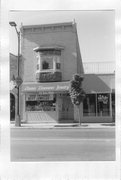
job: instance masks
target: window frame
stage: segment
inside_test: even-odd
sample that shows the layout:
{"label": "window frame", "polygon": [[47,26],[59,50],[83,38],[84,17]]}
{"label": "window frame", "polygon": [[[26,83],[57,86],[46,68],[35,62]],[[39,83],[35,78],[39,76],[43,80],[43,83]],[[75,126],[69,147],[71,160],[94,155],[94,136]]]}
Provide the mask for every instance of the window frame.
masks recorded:
{"label": "window frame", "polygon": [[[37,57],[37,67],[39,68],[36,68],[36,72],[50,72],[61,71],[61,61],[60,63],[61,59],[61,55],[62,53],[60,48],[60,50],[56,50],[52,49],[54,50],[43,50],[38,52]],[[44,60],[46,63],[46,57],[51,57],[52,59],[52,68],[43,69],[43,64]],[[58,64],[60,68],[57,68],[57,64]],[[47,64],[48,62],[50,60],[47,60]]]}

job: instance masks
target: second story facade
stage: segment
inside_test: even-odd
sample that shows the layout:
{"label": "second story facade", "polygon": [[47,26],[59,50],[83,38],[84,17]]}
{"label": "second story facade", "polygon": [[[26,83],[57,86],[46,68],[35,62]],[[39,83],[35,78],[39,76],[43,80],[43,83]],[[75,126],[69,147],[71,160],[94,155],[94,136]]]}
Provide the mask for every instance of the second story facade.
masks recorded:
{"label": "second story facade", "polygon": [[52,24],[40,25],[22,26],[21,30],[22,38],[21,50],[23,63],[23,73],[22,78],[24,82],[50,82],[63,81],[67,81],[71,79],[73,74],[78,73],[83,74],[83,67],[82,62],[77,33],[76,24],[71,22],[67,22],[69,23],[62,23]]}

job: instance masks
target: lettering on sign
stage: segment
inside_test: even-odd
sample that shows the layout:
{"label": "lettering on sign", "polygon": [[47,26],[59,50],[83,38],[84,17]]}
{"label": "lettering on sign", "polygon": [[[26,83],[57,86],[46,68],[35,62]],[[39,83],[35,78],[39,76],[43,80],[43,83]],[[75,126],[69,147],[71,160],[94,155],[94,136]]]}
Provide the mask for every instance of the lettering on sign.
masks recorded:
{"label": "lettering on sign", "polygon": [[53,92],[51,91],[68,91],[69,89],[69,85],[67,84],[59,84],[61,85],[57,84],[55,84],[53,85],[48,86],[44,85],[46,86],[42,85],[36,86],[32,85],[34,86],[29,86],[29,85],[24,87],[23,85],[23,91],[39,91],[37,92],[42,91],[44,91],[42,92],[47,91],[49,94]]}
{"label": "lettering on sign", "polygon": [[69,90],[69,86],[61,86],[57,85],[56,90]]}
{"label": "lettering on sign", "polygon": [[38,92],[40,90],[54,90],[54,87],[49,87],[39,86],[38,88]]}
{"label": "lettering on sign", "polygon": [[28,86],[24,88],[24,91],[36,91],[36,87],[30,87]]}

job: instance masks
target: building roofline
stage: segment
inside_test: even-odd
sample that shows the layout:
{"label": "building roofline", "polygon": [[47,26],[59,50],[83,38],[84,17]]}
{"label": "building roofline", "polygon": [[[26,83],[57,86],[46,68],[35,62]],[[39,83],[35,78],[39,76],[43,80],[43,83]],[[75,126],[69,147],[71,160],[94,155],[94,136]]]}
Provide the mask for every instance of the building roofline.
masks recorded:
{"label": "building roofline", "polygon": [[52,23],[46,24],[42,24],[38,25],[40,24],[34,25],[22,25],[22,28],[26,28],[24,29],[29,28],[35,27],[33,28],[41,27],[45,27],[54,26],[63,25],[61,26],[66,25],[73,25],[75,23],[71,22],[65,22],[61,23]]}

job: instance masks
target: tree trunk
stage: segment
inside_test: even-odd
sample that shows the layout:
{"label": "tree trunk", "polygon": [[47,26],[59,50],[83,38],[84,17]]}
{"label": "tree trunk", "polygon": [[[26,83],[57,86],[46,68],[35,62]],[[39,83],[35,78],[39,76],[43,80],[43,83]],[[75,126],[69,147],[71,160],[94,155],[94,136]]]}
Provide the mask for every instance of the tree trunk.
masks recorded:
{"label": "tree trunk", "polygon": [[81,124],[81,118],[80,109],[80,105],[77,105],[78,111],[78,115],[79,123],[79,127]]}

